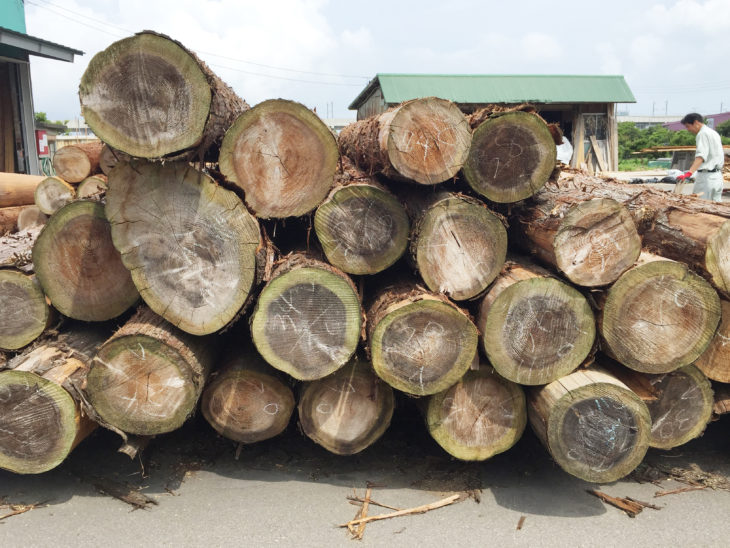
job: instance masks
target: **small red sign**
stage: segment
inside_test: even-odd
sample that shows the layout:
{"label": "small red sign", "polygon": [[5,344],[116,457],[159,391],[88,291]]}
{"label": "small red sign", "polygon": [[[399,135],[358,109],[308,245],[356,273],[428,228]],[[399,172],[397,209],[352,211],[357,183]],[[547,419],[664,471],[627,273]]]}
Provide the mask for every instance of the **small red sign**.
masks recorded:
{"label": "small red sign", "polygon": [[44,130],[36,130],[36,140],[38,155],[40,158],[49,157],[50,153],[48,142],[47,132]]}

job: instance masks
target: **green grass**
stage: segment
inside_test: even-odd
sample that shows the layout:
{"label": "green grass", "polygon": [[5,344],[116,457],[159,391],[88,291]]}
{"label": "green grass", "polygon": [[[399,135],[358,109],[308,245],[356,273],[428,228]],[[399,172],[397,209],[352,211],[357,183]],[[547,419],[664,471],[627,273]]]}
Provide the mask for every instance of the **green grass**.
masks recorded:
{"label": "green grass", "polygon": [[621,159],[619,162],[619,171],[639,171],[648,169],[648,158],[630,158],[628,159]]}

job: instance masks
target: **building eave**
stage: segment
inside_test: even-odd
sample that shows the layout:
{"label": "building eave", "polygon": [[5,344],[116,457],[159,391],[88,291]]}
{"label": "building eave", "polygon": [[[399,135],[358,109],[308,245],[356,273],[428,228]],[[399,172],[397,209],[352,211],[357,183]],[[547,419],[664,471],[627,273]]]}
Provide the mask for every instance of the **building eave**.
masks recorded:
{"label": "building eave", "polygon": [[74,62],[74,55],[84,55],[83,51],[78,50],[12,30],[0,26],[0,44],[15,48],[31,55],[68,62]]}

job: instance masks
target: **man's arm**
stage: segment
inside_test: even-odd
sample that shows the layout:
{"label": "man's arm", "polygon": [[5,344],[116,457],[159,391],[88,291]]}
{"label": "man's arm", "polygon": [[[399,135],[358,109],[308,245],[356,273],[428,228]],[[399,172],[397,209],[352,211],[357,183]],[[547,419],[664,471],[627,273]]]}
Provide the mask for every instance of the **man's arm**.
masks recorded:
{"label": "man's arm", "polygon": [[705,160],[702,156],[696,156],[688,171],[694,174],[700,166]]}

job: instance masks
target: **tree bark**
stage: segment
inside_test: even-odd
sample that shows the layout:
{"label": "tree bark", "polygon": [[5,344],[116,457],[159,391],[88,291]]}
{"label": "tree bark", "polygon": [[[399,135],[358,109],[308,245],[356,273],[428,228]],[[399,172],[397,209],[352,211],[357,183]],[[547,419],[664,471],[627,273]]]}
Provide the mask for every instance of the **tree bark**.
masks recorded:
{"label": "tree bark", "polygon": [[480,303],[478,321],[483,347],[490,362],[501,376],[518,384],[537,385],[549,383],[575,370],[591,352],[595,338],[595,320],[594,315],[585,297],[571,286],[550,276],[547,271],[522,259],[507,261],[503,271]]}
{"label": "tree bark", "polygon": [[468,461],[481,461],[508,450],[519,440],[526,426],[527,416],[525,396],[521,387],[501,377],[486,362],[482,362],[477,370],[469,370],[455,385],[429,398],[426,410],[426,422],[429,433],[445,451],[456,458]]}
{"label": "tree bark", "polygon": [[528,394],[528,415],[532,428],[557,463],[568,473],[586,481],[598,483],[610,483],[627,475],[639,465],[648,449],[651,432],[651,420],[649,411],[643,401],[623,383],[608,373],[597,370],[580,370],[541,387],[532,389]]}
{"label": "tree bark", "polygon": [[45,293],[58,311],[72,318],[85,321],[104,321],[119,316],[140,298],[129,273],[124,267],[120,253],[113,247],[110,226],[104,214],[104,207],[99,203],[81,200],[66,205],[51,217],[36,240],[32,254],[35,271]]}
{"label": "tree bark", "polygon": [[243,190],[247,204],[259,218],[283,218],[303,215],[313,210],[323,201],[332,187],[339,154],[335,136],[317,115],[299,103],[279,99],[262,102],[238,117],[226,134],[221,146],[219,163],[221,171],[227,180]]}
{"label": "tree bark", "polygon": [[30,205],[28,206],[23,206],[18,214],[17,223],[17,228],[20,233],[34,227],[41,227],[47,222],[48,216],[44,213],[35,205]]}
{"label": "tree bark", "polygon": [[513,111],[499,114],[486,120],[474,130],[471,147],[463,169],[463,174],[467,182],[475,192],[494,202],[503,203],[513,203],[529,197],[538,192],[548,180],[556,165],[556,147],[548,126],[540,117],[528,112]]}
{"label": "tree bark", "polygon": [[47,178],[43,176],[29,175],[10,173],[4,173],[0,172],[0,208],[17,206],[34,205],[34,192],[39,183]]}
{"label": "tree bark", "polygon": [[369,363],[356,357],[348,364],[330,376],[303,385],[298,410],[302,429],[307,436],[330,452],[340,455],[351,455],[361,452],[379,439],[389,426],[394,410],[394,396],[392,388],[383,382],[373,373]]}
{"label": "tree bark", "polygon": [[705,351],[717,329],[721,314],[720,301],[716,292],[704,279],[690,271],[686,265],[644,252],[640,257],[637,265],[625,273],[608,289],[599,317],[599,326],[605,350],[610,355],[629,368],[643,373],[667,373],[694,362]]}
{"label": "tree bark", "polygon": [[131,319],[100,347],[91,365],[86,388],[89,402],[104,423],[125,433],[149,436],[170,432],[180,427],[194,411],[216,356],[216,346],[211,340],[186,334],[143,306]]}
{"label": "tree bark", "polygon": [[114,149],[108,145],[104,144],[100,153],[99,164],[100,169],[103,174],[108,177],[111,170],[120,162],[128,162],[132,159],[128,154]]}
{"label": "tree bark", "polygon": [[48,325],[51,317],[50,310],[43,292],[35,276],[30,275],[14,269],[0,269],[0,324],[0,350],[17,350],[29,344],[41,335]]}
{"label": "tree bark", "polygon": [[349,125],[340,132],[339,141],[342,152],[354,161],[357,166],[368,174],[382,173],[389,178],[412,181],[426,185],[441,183],[456,176],[466,160],[471,141],[471,131],[464,115],[455,104],[444,99],[431,97],[407,101],[389,111]]}
{"label": "tree bark", "polygon": [[256,279],[256,255],[265,248],[258,223],[235,194],[218,186],[210,177],[181,162],[161,164],[142,162],[118,165],[111,173],[106,198],[106,212],[110,222],[112,239],[144,300],[151,309],[184,331],[196,335],[210,334],[224,327],[232,321],[247,302]]}
{"label": "tree bark", "polygon": [[78,395],[78,390],[86,377],[92,356],[107,334],[101,329],[88,327],[78,328],[63,334],[12,359],[0,373],[0,392],[4,395],[0,400],[0,467],[17,473],[28,474],[42,473],[58,466],[69,454],[97,426],[84,414]]}
{"label": "tree bark", "polygon": [[385,287],[369,308],[367,325],[369,349],[376,374],[393,387],[404,392],[415,395],[430,395],[444,390],[456,383],[477,358],[477,348],[478,336],[476,328],[467,314],[443,296],[429,292],[417,286],[406,285],[399,287]]}
{"label": "tree bark", "polygon": [[81,80],[79,91],[83,116],[96,135],[111,147],[136,157],[151,158],[178,156],[188,159],[200,158],[215,145],[219,145],[224,133],[239,114],[249,107],[193,53],[169,37],[150,31],[144,31],[114,43],[92,58]]}
{"label": "tree bark", "polygon": [[34,195],[35,205],[45,214],[50,216],[60,209],[60,208],[74,200],[76,196],[76,191],[74,187],[59,177],[48,177],[37,185]]}
{"label": "tree bark", "polygon": [[69,183],[78,183],[100,171],[100,156],[103,144],[100,141],[92,142],[75,145],[68,145],[61,148],[55,153],[53,160],[53,166],[57,176]]}
{"label": "tree bark", "polygon": [[294,254],[283,259],[271,275],[271,279],[262,290],[251,318],[251,334],[257,350],[269,364],[299,380],[315,380],[329,375],[347,363],[355,352],[361,334],[362,316],[359,296],[356,287],[347,275],[325,263],[311,259],[301,254]]}
{"label": "tree bark", "polygon": [[107,177],[102,174],[98,174],[86,178],[77,187],[76,191],[78,198],[87,198],[101,195],[106,192],[108,185]]}
{"label": "tree bark", "polygon": [[721,320],[718,329],[707,348],[694,363],[707,377],[715,381],[725,383],[730,383],[730,301],[721,298]]}

